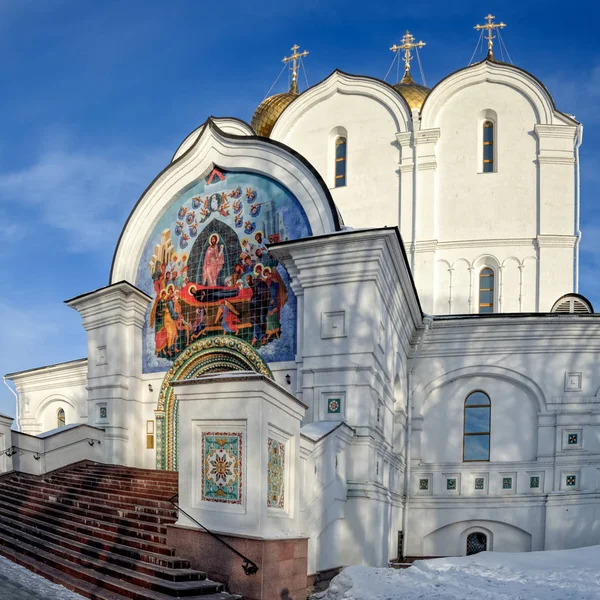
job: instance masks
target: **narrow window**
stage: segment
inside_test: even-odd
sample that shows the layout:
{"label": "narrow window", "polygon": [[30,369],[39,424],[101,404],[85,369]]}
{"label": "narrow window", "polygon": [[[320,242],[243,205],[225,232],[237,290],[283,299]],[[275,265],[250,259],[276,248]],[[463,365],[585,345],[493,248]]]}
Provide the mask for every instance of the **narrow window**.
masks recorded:
{"label": "narrow window", "polygon": [[346,185],[346,170],[347,148],[347,142],[346,137],[341,136],[336,138],[335,145],[335,187],[342,187]]}
{"label": "narrow window", "polygon": [[494,272],[491,268],[487,267],[482,269],[479,276],[479,313],[494,313]]}
{"label": "narrow window", "polygon": [[467,539],[466,550],[467,555],[472,555],[487,550],[487,537],[484,533],[480,532],[475,532],[468,535]]}
{"label": "narrow window", "polygon": [[490,415],[491,403],[489,397],[483,392],[477,391],[470,394],[465,401],[464,412],[463,461],[489,461],[490,449]]}
{"label": "narrow window", "polygon": [[64,409],[60,408],[59,408],[57,412],[57,426],[58,428],[66,426],[65,425],[65,414]]}
{"label": "narrow window", "polygon": [[483,173],[489,173],[494,171],[494,124],[490,121],[485,121],[483,125]]}

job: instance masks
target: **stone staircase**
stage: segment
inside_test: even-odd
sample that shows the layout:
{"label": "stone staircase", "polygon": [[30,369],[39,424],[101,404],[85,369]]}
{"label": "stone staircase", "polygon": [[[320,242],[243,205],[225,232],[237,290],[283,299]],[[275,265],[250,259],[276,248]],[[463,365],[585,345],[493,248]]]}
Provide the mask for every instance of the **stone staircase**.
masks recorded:
{"label": "stone staircase", "polygon": [[166,525],[176,522],[176,511],[167,500],[177,492],[177,474],[86,462],[40,477],[14,473],[0,478],[0,554],[42,576],[92,600],[170,600],[175,597],[190,600],[233,600],[241,598],[224,592],[223,585],[207,579],[204,573],[191,569],[189,561],[175,556],[175,551],[166,545]]}

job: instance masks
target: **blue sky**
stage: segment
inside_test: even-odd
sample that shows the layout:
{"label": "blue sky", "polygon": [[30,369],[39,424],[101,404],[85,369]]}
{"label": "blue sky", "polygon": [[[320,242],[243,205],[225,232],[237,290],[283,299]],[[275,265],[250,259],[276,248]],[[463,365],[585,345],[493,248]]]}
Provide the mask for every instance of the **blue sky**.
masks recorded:
{"label": "blue sky", "polygon": [[[209,115],[236,116],[248,121],[281,69],[281,59],[295,42],[311,52],[305,63],[310,85],[326,77],[334,69],[384,78],[393,57],[388,48],[399,41],[406,28],[428,44],[421,55],[428,86],[468,63],[479,37],[473,28],[490,11],[509,25],[502,34],[515,64],[533,73],[547,85],[559,108],[584,122],[584,142],[581,150],[582,210],[581,290],[600,310],[600,210],[594,194],[600,179],[600,53],[595,26],[600,12],[596,2],[562,2],[534,0],[523,2],[423,2],[415,3],[306,0],[302,3],[267,1],[244,2],[224,0],[216,4],[196,1],[112,0],[85,3],[80,0],[0,0],[0,258],[2,333],[0,337],[0,372],[5,373],[86,356],[86,338],[77,313],[63,305],[63,300],[107,284],[114,247],[127,215],[148,183],[164,167],[183,138]],[[0,389],[0,412],[14,415],[13,398],[3,385]],[[284,78],[274,91],[284,91]]]}

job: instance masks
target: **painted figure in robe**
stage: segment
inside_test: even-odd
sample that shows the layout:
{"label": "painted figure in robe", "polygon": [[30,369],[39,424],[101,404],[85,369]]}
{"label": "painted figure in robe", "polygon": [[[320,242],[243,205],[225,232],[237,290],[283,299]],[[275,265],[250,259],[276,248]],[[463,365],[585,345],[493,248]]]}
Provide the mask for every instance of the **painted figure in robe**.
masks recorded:
{"label": "painted figure in robe", "polygon": [[210,236],[210,244],[206,251],[203,264],[203,278],[202,285],[213,287],[217,286],[217,278],[224,264],[224,248],[223,244],[218,244],[219,237],[216,233]]}

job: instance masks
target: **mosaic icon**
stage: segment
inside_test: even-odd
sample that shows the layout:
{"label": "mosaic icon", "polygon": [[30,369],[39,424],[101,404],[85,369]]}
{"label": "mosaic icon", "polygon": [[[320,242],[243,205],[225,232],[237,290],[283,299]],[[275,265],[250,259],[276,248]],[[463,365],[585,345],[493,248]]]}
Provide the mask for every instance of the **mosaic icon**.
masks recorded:
{"label": "mosaic icon", "polygon": [[474,479],[474,486],[475,490],[484,490],[484,478],[478,477]]}
{"label": "mosaic icon", "polygon": [[267,505],[270,508],[284,508],[285,500],[285,445],[269,437],[268,442],[268,482]]}
{"label": "mosaic icon", "polygon": [[512,488],[512,477],[506,477],[502,479],[502,489],[507,490],[513,489]]}
{"label": "mosaic icon", "polygon": [[577,445],[578,443],[578,434],[576,433],[572,433],[568,435],[568,445]]}
{"label": "mosaic icon", "polygon": [[338,398],[333,398],[328,400],[328,414],[339,414],[341,411],[341,400]]}
{"label": "mosaic icon", "polygon": [[202,500],[234,504],[242,504],[242,433],[204,432],[202,436],[202,463],[203,467],[202,488]]}
{"label": "mosaic icon", "polygon": [[540,486],[540,477],[538,476],[531,476],[530,479],[530,488],[539,488]]}
{"label": "mosaic icon", "polygon": [[419,490],[423,491],[427,491],[429,487],[429,480],[427,479],[420,479],[419,482]]}
{"label": "mosaic icon", "polygon": [[[163,372],[192,344],[202,338],[226,334],[240,338],[254,347],[266,361],[293,360],[296,352],[296,322],[297,302],[291,288],[289,275],[267,248],[267,243],[310,237],[312,233],[308,219],[300,203],[289,191],[268,177],[246,172],[230,172],[214,169],[209,180],[199,182],[173,200],[148,239],[137,269],[136,285],[151,297],[144,328],[143,372]],[[243,201],[245,187],[247,202]]]}
{"label": "mosaic icon", "polygon": [[576,485],[576,476],[574,475],[569,475],[571,476],[566,476],[566,486],[569,487],[575,487]]}
{"label": "mosaic icon", "polygon": [[457,482],[456,478],[449,478],[446,480],[447,490],[456,490],[457,488]]}

